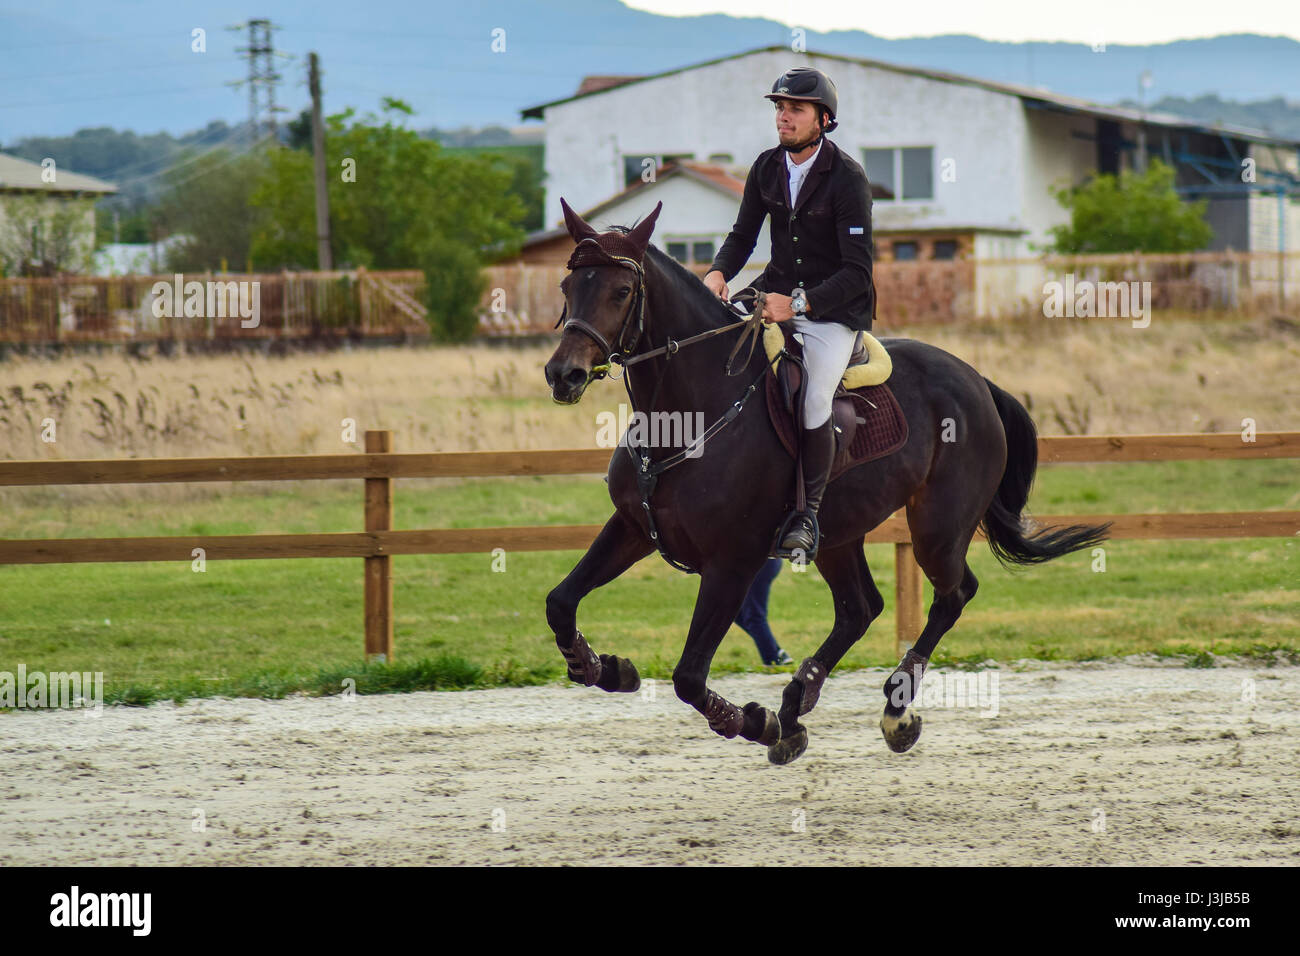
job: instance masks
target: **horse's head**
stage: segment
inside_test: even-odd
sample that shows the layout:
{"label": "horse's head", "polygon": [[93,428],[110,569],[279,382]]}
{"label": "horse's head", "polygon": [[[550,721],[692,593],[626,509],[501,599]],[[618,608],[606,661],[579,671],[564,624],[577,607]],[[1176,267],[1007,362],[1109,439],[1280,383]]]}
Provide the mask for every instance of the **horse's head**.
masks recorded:
{"label": "horse's head", "polygon": [[567,264],[570,272],[560,285],[566,300],[560,319],[564,324],[560,343],[545,367],[545,376],[555,401],[566,404],[577,403],[591,380],[604,376],[612,354],[621,358],[631,354],[644,330],[645,288],[643,258],[662,204],[630,230],[598,233],[561,199],[567,229],[577,245]]}

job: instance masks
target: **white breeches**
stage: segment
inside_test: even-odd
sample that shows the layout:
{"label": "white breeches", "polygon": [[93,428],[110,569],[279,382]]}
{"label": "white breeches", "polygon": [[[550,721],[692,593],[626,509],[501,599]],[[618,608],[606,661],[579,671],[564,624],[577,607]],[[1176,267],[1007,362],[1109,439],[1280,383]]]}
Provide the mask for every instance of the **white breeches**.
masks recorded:
{"label": "white breeches", "polygon": [[843,376],[853,351],[858,332],[838,322],[823,322],[795,317],[793,321],[795,331],[802,334],[808,382],[804,411],[804,428],[815,428],[821,426],[830,418],[832,401],[836,389]]}

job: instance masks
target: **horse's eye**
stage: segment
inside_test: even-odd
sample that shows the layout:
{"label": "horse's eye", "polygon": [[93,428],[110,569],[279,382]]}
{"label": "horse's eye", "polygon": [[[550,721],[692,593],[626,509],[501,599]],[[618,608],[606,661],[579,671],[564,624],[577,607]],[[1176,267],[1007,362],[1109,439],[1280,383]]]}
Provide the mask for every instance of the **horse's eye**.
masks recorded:
{"label": "horse's eye", "polygon": [[621,287],[618,291],[618,298],[623,299],[627,297],[631,292],[630,287]]}

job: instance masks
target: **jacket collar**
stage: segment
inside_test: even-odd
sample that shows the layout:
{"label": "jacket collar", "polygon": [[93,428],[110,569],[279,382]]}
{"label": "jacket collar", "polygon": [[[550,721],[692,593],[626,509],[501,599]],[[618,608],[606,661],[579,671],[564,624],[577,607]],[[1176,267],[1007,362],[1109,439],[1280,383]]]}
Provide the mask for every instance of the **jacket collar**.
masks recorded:
{"label": "jacket collar", "polygon": [[[820,149],[812,162],[812,166],[800,188],[798,202],[792,211],[797,213],[805,205],[809,197],[815,190],[821,178],[828,172],[838,148],[823,134]],[[789,188],[789,173],[785,158],[785,151],[777,147],[775,151],[778,155],[782,193],[785,199],[787,208],[791,207]]]}

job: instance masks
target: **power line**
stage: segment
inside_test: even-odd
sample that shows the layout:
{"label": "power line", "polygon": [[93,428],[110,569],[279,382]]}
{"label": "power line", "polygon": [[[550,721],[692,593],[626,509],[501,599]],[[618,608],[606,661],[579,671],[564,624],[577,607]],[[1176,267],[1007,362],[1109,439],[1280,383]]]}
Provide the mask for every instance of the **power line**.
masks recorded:
{"label": "power line", "polygon": [[[121,187],[160,178],[176,170],[200,161],[234,144],[245,136],[245,131],[237,126],[226,136],[202,152],[139,175],[115,181],[115,185]],[[120,192],[113,198],[122,196]],[[132,167],[127,167],[125,172]]]}

